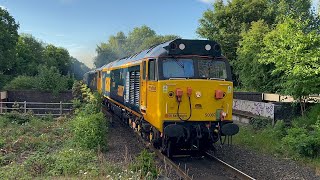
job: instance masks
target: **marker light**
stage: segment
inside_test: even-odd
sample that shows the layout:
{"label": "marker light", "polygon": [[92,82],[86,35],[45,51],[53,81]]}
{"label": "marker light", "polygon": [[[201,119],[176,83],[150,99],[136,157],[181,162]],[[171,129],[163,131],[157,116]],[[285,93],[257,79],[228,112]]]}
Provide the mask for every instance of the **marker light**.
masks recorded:
{"label": "marker light", "polygon": [[211,50],[211,45],[207,44],[205,47],[205,48],[207,51]]}
{"label": "marker light", "polygon": [[196,95],[196,98],[200,98],[201,96],[201,92],[199,91],[197,91],[195,95]]}
{"label": "marker light", "polygon": [[179,46],[180,51],[181,50],[184,50],[185,48],[185,46],[182,42]]}

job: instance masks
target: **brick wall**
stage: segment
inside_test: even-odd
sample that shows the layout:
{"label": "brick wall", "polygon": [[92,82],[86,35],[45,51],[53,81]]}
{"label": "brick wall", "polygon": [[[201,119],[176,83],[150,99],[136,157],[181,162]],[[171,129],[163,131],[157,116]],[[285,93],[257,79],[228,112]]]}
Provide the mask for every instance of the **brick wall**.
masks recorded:
{"label": "brick wall", "polygon": [[56,95],[55,95],[50,92],[44,92],[28,90],[16,90],[14,91],[8,91],[8,101],[11,102],[21,102],[25,101],[30,102],[43,102],[47,103],[54,102],[61,102],[59,101],[66,102],[71,102],[72,98],[73,99],[72,95],[72,91],[68,91],[62,92]]}

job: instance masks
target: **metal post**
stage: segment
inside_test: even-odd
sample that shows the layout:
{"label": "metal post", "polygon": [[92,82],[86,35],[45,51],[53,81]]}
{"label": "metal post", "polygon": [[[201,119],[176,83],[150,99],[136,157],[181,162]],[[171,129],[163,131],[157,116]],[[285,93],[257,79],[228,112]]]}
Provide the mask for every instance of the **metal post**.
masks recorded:
{"label": "metal post", "polygon": [[28,112],[27,111],[26,107],[27,105],[26,101],[24,101],[24,113]]}
{"label": "metal post", "polygon": [[62,111],[63,113],[62,108],[62,101],[60,101],[60,116],[62,116]]}

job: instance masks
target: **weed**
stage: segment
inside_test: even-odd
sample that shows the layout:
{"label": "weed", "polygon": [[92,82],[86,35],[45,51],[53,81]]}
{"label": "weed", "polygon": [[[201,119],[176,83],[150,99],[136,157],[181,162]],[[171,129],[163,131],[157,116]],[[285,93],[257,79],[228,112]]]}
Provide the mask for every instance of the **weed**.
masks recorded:
{"label": "weed", "polygon": [[0,175],[1,179],[14,179],[29,180],[33,179],[31,175],[24,169],[24,167],[19,164],[15,163],[13,163],[11,164],[0,168]]}
{"label": "weed", "polygon": [[41,152],[37,152],[37,153],[29,157],[28,158],[24,163],[24,166],[27,172],[28,172],[34,177],[46,175],[52,168],[54,166],[55,160],[52,156],[48,155],[45,153]]}
{"label": "weed", "polygon": [[97,158],[96,154],[92,151],[79,149],[62,149],[62,150],[53,155],[55,162],[54,166],[50,172],[51,175],[67,175],[90,174],[97,175],[98,173]]}
{"label": "weed", "polygon": [[146,150],[143,150],[132,164],[131,163],[130,169],[134,171],[135,172],[141,172],[141,178],[150,179],[155,179],[158,175],[158,171],[156,166],[154,162],[154,153],[150,153]]}

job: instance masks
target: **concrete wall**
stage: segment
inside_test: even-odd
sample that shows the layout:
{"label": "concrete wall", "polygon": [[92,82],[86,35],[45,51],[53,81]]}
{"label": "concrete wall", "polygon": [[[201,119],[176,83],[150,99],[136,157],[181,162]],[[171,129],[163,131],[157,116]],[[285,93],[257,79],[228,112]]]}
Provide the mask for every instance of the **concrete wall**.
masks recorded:
{"label": "concrete wall", "polygon": [[232,116],[234,121],[246,124],[249,124],[250,123],[250,119],[252,118],[248,117],[239,115],[233,114],[233,116]]}
{"label": "concrete wall", "polygon": [[[4,92],[0,92],[0,102],[4,102],[6,100],[7,96],[7,92],[5,90]],[[1,103],[0,104],[0,113],[3,113],[3,111],[2,107],[5,107],[5,105]]]}
{"label": "concrete wall", "polygon": [[275,105],[270,103],[257,102],[244,100],[234,99],[233,102],[233,110],[245,112],[251,113],[251,114],[269,118],[274,119],[274,113]]}

